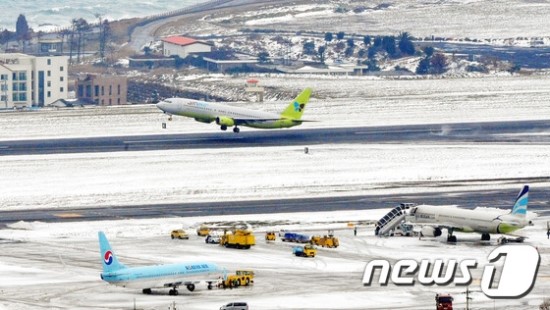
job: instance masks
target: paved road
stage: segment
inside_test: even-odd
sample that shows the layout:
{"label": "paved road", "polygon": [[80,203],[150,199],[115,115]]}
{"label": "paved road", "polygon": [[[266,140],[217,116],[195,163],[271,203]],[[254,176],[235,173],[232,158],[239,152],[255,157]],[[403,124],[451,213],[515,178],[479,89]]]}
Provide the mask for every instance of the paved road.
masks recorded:
{"label": "paved road", "polygon": [[0,155],[48,154],[65,153],[131,151],[179,149],[281,146],[308,146],[320,144],[359,143],[435,143],[512,143],[535,144],[550,144],[550,121],[546,120],[534,121],[445,124],[337,128],[324,128],[318,129],[249,131],[245,129],[238,134],[218,131],[209,133],[157,135],[59,139],[8,141],[0,141]]}
{"label": "paved road", "polygon": [[[335,197],[245,201],[223,202],[189,203],[167,204],[156,204],[125,206],[113,206],[94,208],[49,209],[6,211],[0,212],[0,225],[20,221],[38,221],[51,222],[108,220],[171,217],[209,216],[220,215],[280,213],[303,212],[321,212],[341,210],[366,210],[392,207],[403,202],[421,203],[437,205],[456,204],[466,207],[487,206],[511,209],[519,189],[510,189],[470,191],[455,191],[451,193],[431,192],[411,194],[371,195]],[[550,215],[550,205],[548,194],[550,186],[531,186],[530,194],[529,209],[543,215]],[[545,180],[529,179],[520,179],[516,180],[500,180],[523,184],[531,184]]]}

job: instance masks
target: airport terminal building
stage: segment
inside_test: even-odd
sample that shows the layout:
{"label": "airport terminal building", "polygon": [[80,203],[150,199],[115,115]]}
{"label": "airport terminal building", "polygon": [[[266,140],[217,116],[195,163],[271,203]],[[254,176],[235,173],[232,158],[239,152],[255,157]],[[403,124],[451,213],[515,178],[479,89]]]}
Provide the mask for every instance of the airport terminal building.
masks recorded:
{"label": "airport terminal building", "polygon": [[17,53],[0,54],[0,109],[25,108],[36,106],[45,106],[59,99],[67,99],[68,89],[68,56],[33,56]]}

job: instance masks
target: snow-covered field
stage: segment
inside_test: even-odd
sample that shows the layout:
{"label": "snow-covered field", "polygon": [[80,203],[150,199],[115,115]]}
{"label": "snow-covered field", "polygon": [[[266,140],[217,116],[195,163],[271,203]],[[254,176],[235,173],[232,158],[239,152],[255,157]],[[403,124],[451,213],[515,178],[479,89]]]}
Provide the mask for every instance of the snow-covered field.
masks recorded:
{"label": "snow-covered field", "polygon": [[[426,309],[433,307],[435,292],[452,292],[459,309],[465,306],[465,287],[377,287],[362,287],[361,278],[366,262],[371,259],[476,258],[482,264],[495,245],[480,245],[477,235],[459,235],[459,245],[448,245],[441,239],[394,238],[380,239],[374,236],[371,221],[379,219],[387,210],[316,213],[172,218],[91,222],[53,223],[14,223],[0,230],[0,309],[130,309],[135,304],[140,309],[166,309],[174,300],[179,309],[215,309],[230,301],[248,301],[252,309]],[[550,175],[548,145],[446,144],[416,144],[412,140],[410,144],[316,145],[305,155],[302,147],[171,150],[82,154],[8,156],[0,157],[0,209],[85,207],[163,202],[212,201],[390,193],[421,192],[447,182],[462,181],[459,190],[472,189],[519,188],[521,184],[504,184],[493,179],[543,178]],[[550,119],[550,77],[497,77],[472,79],[393,81],[364,78],[261,77],[261,84],[296,91],[312,85],[315,97],[307,107],[305,118],[319,121],[299,128],[540,119]],[[153,106],[129,106],[112,108],[83,108],[0,113],[0,146],[2,140],[208,131],[217,132],[218,128],[175,116],[164,131],[160,124],[167,119]],[[108,286],[99,279],[100,265],[97,241],[97,230],[104,230],[122,261],[129,265],[178,262],[185,260],[207,260],[216,262],[230,270],[249,267],[257,272],[256,284],[252,288],[208,291],[204,286],[192,293],[181,289],[182,296],[174,297],[163,294],[144,296],[141,292]],[[539,218],[534,226],[520,231],[530,238],[526,241],[539,249],[542,260],[536,285],[530,294],[518,300],[490,300],[480,292],[478,281],[482,269],[475,271],[471,297],[476,309],[506,308],[511,309],[536,309],[548,292],[548,243],[544,218]],[[183,226],[190,232],[202,222],[247,221],[257,233],[258,245],[249,251],[238,251],[208,245],[194,235],[188,242],[169,240],[169,230]],[[282,228],[324,234],[328,228],[334,228],[343,245],[337,249],[321,249],[315,259],[304,259],[291,256],[291,246],[283,243],[264,244],[262,232]],[[281,111],[285,102],[240,103],[245,106],[272,111]],[[244,85],[244,77],[223,80],[229,86]],[[346,224],[360,221],[359,233],[356,238]],[[439,190],[446,193],[457,187],[441,186]]]}
{"label": "snow-covered field", "polygon": [[[16,223],[0,231],[0,246],[3,252],[0,262],[0,309],[131,309],[135,304],[138,309],[167,309],[174,301],[178,309],[217,309],[227,302],[246,301],[254,309],[432,309],[436,293],[449,292],[455,297],[455,308],[465,308],[465,286],[425,286],[401,287],[390,284],[387,288],[376,285],[364,287],[361,281],[366,263],[373,259],[385,258],[393,262],[399,259],[476,259],[480,265],[472,270],[473,282],[469,287],[472,309],[537,309],[549,289],[549,243],[545,235],[544,219],[538,219],[535,226],[524,229],[521,233],[529,237],[527,243],[537,247],[542,257],[536,283],[530,294],[518,300],[506,299],[490,300],[480,290],[479,281],[488,253],[495,248],[495,242],[480,245],[478,235],[460,234],[461,243],[454,245],[447,244],[443,239],[402,237],[380,238],[374,236],[372,221],[380,218],[387,210],[375,210],[265,215],[174,218],[76,223]],[[101,266],[97,237],[98,230],[105,231],[115,251],[123,263],[131,266],[201,260],[215,262],[232,272],[239,269],[253,269],[256,274],[255,283],[252,287],[229,290],[206,290],[206,284],[200,285],[192,293],[182,288],[178,297],[168,296],[166,292],[158,291],[153,295],[142,295],[140,291],[110,286],[99,278]],[[249,250],[226,249],[216,245],[205,244],[203,239],[195,235],[193,229],[204,221],[221,225],[228,222],[241,221],[249,223],[255,229],[257,245]],[[341,245],[336,249],[320,249],[316,258],[298,258],[291,254],[292,245],[279,240],[268,244],[263,239],[264,231],[283,229],[297,230],[310,234],[325,234],[327,229],[334,229]],[[184,227],[192,235],[190,240],[170,240],[169,230]],[[359,223],[357,237],[348,226],[349,222]]]}

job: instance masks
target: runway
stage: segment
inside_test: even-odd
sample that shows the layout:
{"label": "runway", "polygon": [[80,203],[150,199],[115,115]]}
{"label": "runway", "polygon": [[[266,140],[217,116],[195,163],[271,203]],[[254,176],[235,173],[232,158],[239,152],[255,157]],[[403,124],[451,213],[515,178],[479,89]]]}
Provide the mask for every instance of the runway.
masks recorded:
{"label": "runway", "polygon": [[[409,203],[439,205],[459,205],[466,208],[473,208],[479,206],[496,207],[504,209],[511,209],[517,194],[516,189],[502,189],[500,190],[456,191],[444,193],[438,192],[432,192],[408,194],[373,195],[289,199],[242,201],[231,201],[196,203],[156,204],[149,204],[126,206],[113,206],[94,208],[79,208],[49,209],[6,211],[0,212],[0,224],[5,224],[21,221],[61,222],[72,221],[92,221],[125,219],[185,217],[225,215],[258,214],[304,212],[321,212],[343,210],[367,210],[393,207],[401,203]],[[541,215],[550,215],[550,208],[546,193],[550,190],[549,186],[532,186],[530,190],[529,210],[534,211]],[[516,184],[530,184],[545,181],[540,179],[523,179],[519,180],[496,180],[502,182],[510,182]]]}
{"label": "runway", "polygon": [[18,155],[96,152],[144,151],[149,150],[215,148],[254,147],[277,146],[308,146],[321,144],[388,143],[411,143],[523,143],[550,144],[550,122],[546,120],[529,121],[442,124],[364,127],[270,130],[261,131],[244,129],[239,134],[217,131],[206,133],[158,135],[146,135],[107,137],[29,140],[0,141],[0,155]]}

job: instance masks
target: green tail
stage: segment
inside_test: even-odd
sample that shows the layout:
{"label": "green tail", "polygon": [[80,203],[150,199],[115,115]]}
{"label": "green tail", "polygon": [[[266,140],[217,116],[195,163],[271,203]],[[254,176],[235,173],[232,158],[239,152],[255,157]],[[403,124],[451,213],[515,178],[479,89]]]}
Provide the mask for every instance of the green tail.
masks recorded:
{"label": "green tail", "polygon": [[306,88],[297,96],[281,114],[282,119],[283,118],[299,120],[302,116],[303,112],[312,92],[311,88]]}

